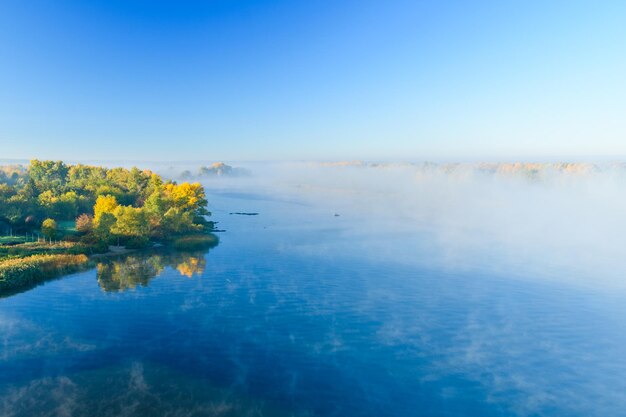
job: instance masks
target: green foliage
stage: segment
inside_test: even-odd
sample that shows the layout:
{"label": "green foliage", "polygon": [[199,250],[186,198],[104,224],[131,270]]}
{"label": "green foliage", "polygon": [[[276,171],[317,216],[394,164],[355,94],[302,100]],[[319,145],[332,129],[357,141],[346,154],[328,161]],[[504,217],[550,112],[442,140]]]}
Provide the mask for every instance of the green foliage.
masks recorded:
{"label": "green foliage", "polygon": [[[0,238],[0,291],[33,285],[43,280],[80,269],[88,265],[87,255],[106,252],[110,243],[118,241],[130,248],[143,248],[150,245],[152,240],[174,240],[176,248],[183,249],[207,248],[217,244],[217,236],[201,233],[212,229],[212,223],[205,219],[209,214],[204,190],[200,184],[166,182],[159,176],[149,171],[119,168],[111,169],[81,165],[69,166],[60,161],[43,161],[33,160],[29,167],[0,167],[0,234],[12,234]],[[203,257],[177,263],[176,269],[185,276],[191,276],[203,266]],[[39,228],[49,242],[28,242]],[[49,239],[65,239],[51,244]]]}
{"label": "green foliage", "polygon": [[133,236],[131,237],[126,239],[125,243],[125,247],[129,249],[140,249],[145,248],[149,246],[150,242],[147,236]]}
{"label": "green foliage", "polygon": [[9,245],[13,245],[26,242],[27,240],[25,236],[1,236],[0,239],[0,245]]}
{"label": "green foliage", "polygon": [[40,254],[91,254],[104,252],[109,248],[100,246],[95,242],[75,242],[62,241],[54,243],[38,242],[29,242],[13,245],[4,245],[0,246],[0,259],[9,258],[25,257]]}
{"label": "green foliage", "polygon": [[115,209],[114,214],[116,221],[111,230],[113,234],[121,236],[131,237],[138,237],[143,236],[147,237],[148,231],[148,223],[147,218],[143,209],[129,206],[119,206]]}
{"label": "green foliage", "polygon": [[47,190],[38,195],[38,200],[40,207],[44,209],[47,213],[55,218],[64,219],[69,219],[75,217],[79,209],[79,198],[75,191],[69,191],[58,196],[54,194],[51,190]]}
{"label": "green foliage", "polygon": [[111,239],[112,235],[111,228],[115,225],[116,221],[115,216],[111,213],[107,212],[101,214],[99,222],[95,225],[94,232],[95,237],[99,240],[108,243]]}
{"label": "green foliage", "polygon": [[56,193],[61,193],[66,183],[69,168],[61,161],[47,161],[31,160],[29,171],[29,176],[34,182],[36,188],[40,191],[50,190]]}
{"label": "green foliage", "polygon": [[108,241],[102,240],[94,233],[89,233],[91,234],[84,235],[80,238],[79,242],[81,246],[87,248],[87,252],[83,253],[95,254],[93,253],[106,253],[109,249]]}
{"label": "green foliage", "polygon": [[163,217],[163,228],[171,234],[180,234],[194,230],[193,218],[193,214],[186,211],[177,207],[172,207],[166,211]]}
{"label": "green foliage", "polygon": [[181,250],[191,250],[207,248],[216,246],[220,242],[217,236],[213,234],[202,234],[200,235],[194,235],[186,236],[176,239],[173,244],[174,248]]}
{"label": "green foliage", "polygon": [[[109,169],[84,165],[67,165],[60,161],[45,161],[33,160],[28,168],[10,168],[0,169],[0,233],[32,233],[40,226],[39,219],[53,219],[60,224],[66,221],[76,222],[78,233],[91,235],[90,239],[108,243],[117,240],[135,245],[151,239],[162,240],[186,234],[211,230],[212,223],[206,221],[205,216],[210,215],[204,190],[199,183],[177,183],[163,180],[160,176],[147,170],[118,168]],[[72,234],[66,230],[60,231],[49,222],[42,229],[46,238],[72,238]]]}

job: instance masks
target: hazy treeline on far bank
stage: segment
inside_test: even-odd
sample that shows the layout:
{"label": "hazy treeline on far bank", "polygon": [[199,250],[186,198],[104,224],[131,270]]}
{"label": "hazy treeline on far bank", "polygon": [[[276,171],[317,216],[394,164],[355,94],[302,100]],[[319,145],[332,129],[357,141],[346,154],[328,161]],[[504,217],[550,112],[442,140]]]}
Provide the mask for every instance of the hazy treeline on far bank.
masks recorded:
{"label": "hazy treeline on far bank", "polygon": [[205,179],[215,177],[247,177],[251,176],[251,172],[244,168],[231,166],[222,162],[217,162],[207,166],[201,166],[195,174],[190,171],[185,169],[180,175],[180,178],[184,180],[199,179]]}

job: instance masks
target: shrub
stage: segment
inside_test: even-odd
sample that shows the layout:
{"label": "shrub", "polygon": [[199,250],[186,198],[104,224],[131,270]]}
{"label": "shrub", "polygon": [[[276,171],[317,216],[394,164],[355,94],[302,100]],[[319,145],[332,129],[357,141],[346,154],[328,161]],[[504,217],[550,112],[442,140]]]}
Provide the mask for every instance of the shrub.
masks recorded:
{"label": "shrub", "polygon": [[81,214],[76,220],[76,230],[81,233],[88,233],[92,231],[93,229],[93,218],[91,215],[87,214]]}
{"label": "shrub", "polygon": [[134,236],[132,237],[131,237],[126,240],[125,247],[129,249],[139,249],[147,247],[149,243],[150,243],[148,238],[144,236]]}

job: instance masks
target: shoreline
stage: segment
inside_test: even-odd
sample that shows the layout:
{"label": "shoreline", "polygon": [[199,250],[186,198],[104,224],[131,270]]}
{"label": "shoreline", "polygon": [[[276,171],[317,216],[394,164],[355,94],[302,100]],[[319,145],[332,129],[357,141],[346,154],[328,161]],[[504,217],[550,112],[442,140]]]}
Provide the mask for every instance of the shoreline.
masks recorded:
{"label": "shoreline", "polygon": [[219,244],[219,238],[211,233],[205,234],[180,236],[167,244],[157,243],[144,248],[132,248],[110,245],[107,252],[90,254],[84,253],[71,253],[72,245],[57,252],[32,253],[24,256],[10,257],[0,260],[0,298],[6,297],[30,290],[46,282],[58,279],[68,275],[95,267],[98,261],[116,257],[121,257],[136,253],[148,252],[155,250],[171,250],[183,252],[201,249],[209,249]]}
{"label": "shoreline", "polygon": [[[91,259],[97,259],[110,257],[120,255],[124,255],[142,250],[142,249],[132,249],[119,246],[109,246],[109,251],[102,253],[96,253],[88,256]],[[154,247],[143,249],[143,250],[155,248]]]}

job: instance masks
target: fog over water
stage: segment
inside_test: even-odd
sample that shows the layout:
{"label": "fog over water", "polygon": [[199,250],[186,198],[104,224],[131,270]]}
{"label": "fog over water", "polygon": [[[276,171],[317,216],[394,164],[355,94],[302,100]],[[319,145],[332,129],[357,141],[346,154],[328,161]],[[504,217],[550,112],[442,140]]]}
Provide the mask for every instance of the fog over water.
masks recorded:
{"label": "fog over water", "polygon": [[[96,267],[0,300],[0,416],[154,416],[471,416],[620,417],[626,407],[626,347],[625,222],[624,174],[621,166],[522,167],[473,165],[269,163],[231,164],[248,170],[251,175],[192,178],[203,182],[221,243],[207,252],[138,254],[102,262]],[[170,164],[151,167],[172,177],[198,170],[198,165]]]}
{"label": "fog over water", "polygon": [[[252,173],[251,177],[238,178],[218,177],[202,180],[211,191],[251,193],[256,196],[306,204],[309,210],[342,216],[339,225],[353,225],[342,232],[355,237],[346,244],[357,245],[376,259],[407,263],[424,263],[450,269],[479,268],[505,271],[509,274],[558,280],[571,284],[626,289],[626,247],[623,243],[626,232],[626,170],[622,164],[591,165],[574,163],[567,169],[554,169],[554,164],[535,164],[528,169],[489,171],[481,164],[371,164],[278,163],[245,165]],[[335,247],[316,245],[316,251],[335,251]],[[298,208],[285,217],[298,217]],[[398,241],[407,243],[398,248]]]}

